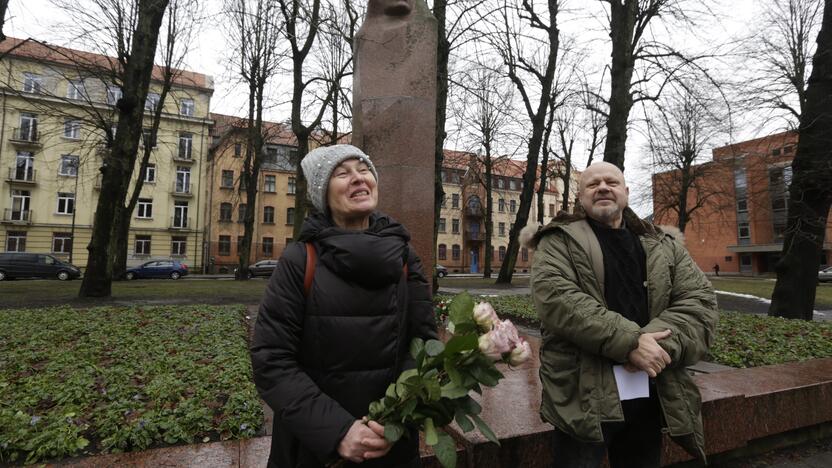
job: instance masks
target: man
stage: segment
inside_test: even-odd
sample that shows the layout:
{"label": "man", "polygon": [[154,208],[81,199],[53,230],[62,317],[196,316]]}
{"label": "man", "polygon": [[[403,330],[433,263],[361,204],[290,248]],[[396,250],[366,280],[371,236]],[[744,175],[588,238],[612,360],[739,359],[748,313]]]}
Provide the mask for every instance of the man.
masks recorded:
{"label": "man", "polygon": [[[579,199],[583,213],[560,216],[534,234],[526,245],[536,247],[531,274],[532,295],[541,321],[542,334],[540,375],[543,391],[540,416],[554,426],[554,467],[598,467],[607,452],[612,467],[658,467],[660,463],[662,427],[692,455],[704,460],[704,440],[700,410],[700,394],[684,368],[700,360],[708,351],[717,319],[716,301],[712,286],[681,244],[652,224],[640,220],[628,206],[629,191],[622,172],[610,163],[595,163],[580,176]],[[632,395],[627,382],[635,384]]]}

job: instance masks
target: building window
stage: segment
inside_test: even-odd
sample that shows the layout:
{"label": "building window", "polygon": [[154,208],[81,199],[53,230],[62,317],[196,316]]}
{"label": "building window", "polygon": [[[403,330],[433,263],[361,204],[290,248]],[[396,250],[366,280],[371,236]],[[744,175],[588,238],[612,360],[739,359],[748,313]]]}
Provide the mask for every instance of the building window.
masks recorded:
{"label": "building window", "polygon": [[452,219],[452,233],[455,234],[459,234],[459,219]]}
{"label": "building window", "polygon": [[738,235],[739,239],[750,239],[750,227],[748,222],[741,222],[739,223],[738,224]]}
{"label": "building window", "polygon": [[238,207],[238,223],[244,223],[247,209],[247,204],[239,204]]}
{"label": "building window", "polygon": [[59,167],[59,175],[62,176],[77,177],[78,173],[79,161],[79,157],[76,155],[61,155],[61,159]]}
{"label": "building window", "polygon": [[506,247],[504,246],[500,246],[498,250],[499,254],[499,261],[504,261],[506,253]]}
{"label": "building window", "polygon": [[219,219],[220,222],[232,222],[232,207],[231,203],[224,202],[220,204],[220,208]]}
{"label": "building window", "polygon": [[57,195],[57,214],[72,214],[74,211],[75,194],[71,193],[59,192]]}
{"label": "building window", "polygon": [[293,225],[294,223],[294,213],[295,209],[292,207],[286,209],[286,224],[289,225]]}
{"label": "building window", "polygon": [[511,213],[515,213],[516,211],[516,200],[513,199],[509,201],[509,212]]}
{"label": "building window", "polygon": [[453,193],[452,196],[452,208],[456,209],[459,208],[460,198],[459,194],[457,193]]}
{"label": "building window", "polygon": [[519,181],[515,179],[510,179],[509,183],[510,185],[510,189],[515,191],[519,190]]}
{"label": "building window", "polygon": [[264,215],[263,222],[267,224],[274,224],[275,220],[274,215],[275,217],[275,211],[274,207],[270,206],[266,206],[265,208],[264,206]]}
{"label": "building window", "polygon": [[185,194],[190,194],[191,192],[190,175],[191,177],[191,168],[187,166],[176,166],[176,176],[174,190],[176,193]]}
{"label": "building window", "polygon": [[186,254],[187,237],[183,236],[173,236],[171,244],[171,256],[185,256]]}
{"label": "building window", "polygon": [[444,233],[445,231],[446,233],[446,218],[439,218],[438,227],[438,232]]}
{"label": "building window", "polygon": [[17,139],[25,141],[34,142],[38,141],[38,119],[36,114],[26,113],[21,113],[19,123],[19,133],[16,135]]}
{"label": "building window", "polygon": [[218,243],[218,255],[223,256],[230,256],[231,237],[227,235],[220,235]]}
{"label": "building window", "polygon": [[174,215],[172,219],[172,227],[182,229],[187,229],[190,224],[188,217],[188,211],[189,203],[186,201],[176,201],[174,204]]}
{"label": "building window", "polygon": [[80,139],[80,131],[81,125],[79,121],[75,120],[65,120],[64,129],[64,137],[70,139]]}
{"label": "building window", "polygon": [[31,202],[31,192],[27,190],[12,190],[12,201],[11,220],[16,221],[31,221],[30,200]]}
{"label": "building window", "polygon": [[524,262],[528,262],[529,258],[528,248],[522,248],[521,251],[521,260]]}
{"label": "building window", "polygon": [[264,237],[262,243],[263,255],[266,257],[273,257],[274,251],[274,239],[271,237]]}
{"label": "building window", "polygon": [[135,238],[134,255],[140,255],[149,256],[151,253],[151,235],[136,235]]}
{"label": "building window", "polygon": [[154,111],[156,108],[160,100],[160,95],[156,93],[148,93],[146,97],[145,105],[145,109],[149,111]]}
{"label": "building window", "polygon": [[73,81],[69,81],[67,89],[67,98],[73,100],[81,100],[86,98],[86,91],[84,82],[81,80],[77,80]]}
{"label": "building window", "polygon": [[460,246],[456,244],[455,244],[453,245],[452,246],[452,260],[456,261],[460,260]]}
{"label": "building window", "polygon": [[289,177],[288,180],[288,186],[287,193],[290,194],[295,194],[296,192],[296,178],[294,177]]}
{"label": "building window", "polygon": [[237,142],[234,146],[234,150],[233,157],[238,158],[242,157],[242,144]]}
{"label": "building window", "polygon": [[148,219],[152,219],[152,214],[153,208],[152,199],[147,199],[139,198],[137,205],[137,218]]}
{"label": "building window", "polygon": [[52,252],[59,254],[69,254],[72,249],[72,238],[70,233],[53,233]]}
{"label": "building window", "polygon": [[182,99],[180,102],[180,114],[184,116],[193,116],[195,112],[195,105],[193,99]]}
{"label": "building window", "polygon": [[155,183],[156,166],[155,163],[148,163],[144,170],[144,183]]}
{"label": "building window", "polygon": [[221,188],[233,188],[234,184],[233,182],[234,176],[234,171],[230,170],[223,170],[221,178]]}
{"label": "building window", "polygon": [[555,217],[555,204],[548,204],[549,213],[549,217]]}
{"label": "building window", "polygon": [[6,239],[6,252],[25,252],[26,244],[26,237],[27,233],[24,231],[8,231]]}
{"label": "building window", "polygon": [[273,175],[266,175],[264,178],[264,191],[270,193],[276,192],[276,177]]}
{"label": "building window", "polygon": [[498,212],[502,213],[505,212],[505,205],[506,207],[505,199],[500,198],[499,200],[498,198]]}
{"label": "building window", "polygon": [[498,222],[498,236],[503,237],[505,236],[505,228],[506,226],[504,222],[500,222],[499,224]]}
{"label": "building window", "polygon": [[157,137],[156,133],[151,129],[142,129],[142,143],[145,148],[156,148],[157,142]]}
{"label": "building window", "polygon": [[748,208],[747,199],[743,198],[737,200],[737,211],[741,213],[743,212],[747,212]]}
{"label": "building window", "polygon": [[446,198],[447,198],[446,194],[443,193],[441,203],[441,208],[447,208],[447,202]]}
{"label": "building window", "polygon": [[122,97],[123,95],[122,89],[117,86],[107,86],[107,104],[115,106]]}
{"label": "building window", "polygon": [[29,93],[38,94],[42,92],[43,80],[41,76],[35,74],[29,73],[24,73],[23,87],[22,92]]}
{"label": "building window", "polygon": [[190,133],[180,133],[179,138],[179,142],[178,155],[180,159],[185,159],[190,160],[192,156],[193,135]]}
{"label": "building window", "polygon": [[438,249],[438,259],[441,260],[446,260],[447,258],[447,246],[444,244],[439,244]]}
{"label": "building window", "polygon": [[497,178],[497,188],[500,189],[505,189],[505,179],[501,178]]}

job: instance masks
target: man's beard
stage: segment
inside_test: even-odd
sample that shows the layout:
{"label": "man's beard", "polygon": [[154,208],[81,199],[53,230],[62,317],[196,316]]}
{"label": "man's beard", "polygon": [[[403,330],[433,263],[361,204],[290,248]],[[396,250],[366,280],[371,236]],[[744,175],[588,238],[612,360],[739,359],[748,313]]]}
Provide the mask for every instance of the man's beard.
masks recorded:
{"label": "man's beard", "polygon": [[593,219],[604,224],[608,224],[617,219],[621,215],[622,211],[620,207],[617,204],[612,206],[598,206],[594,205],[591,207],[590,214]]}

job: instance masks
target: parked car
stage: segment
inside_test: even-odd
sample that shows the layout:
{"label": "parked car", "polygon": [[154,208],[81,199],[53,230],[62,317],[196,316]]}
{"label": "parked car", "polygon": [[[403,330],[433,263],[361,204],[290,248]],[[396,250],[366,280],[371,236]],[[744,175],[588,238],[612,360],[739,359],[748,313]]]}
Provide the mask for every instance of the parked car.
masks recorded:
{"label": "parked car", "polygon": [[7,279],[20,278],[56,278],[63,281],[77,278],[81,276],[81,272],[79,268],[69,263],[63,261],[49,254],[30,253],[10,252],[0,253],[0,281]]}
{"label": "parked car", "polygon": [[[276,260],[263,260],[248,266],[248,278],[258,277],[256,276],[270,277],[279,262]],[[235,273],[236,275],[236,268]]]}
{"label": "parked car", "polygon": [[827,267],[827,268],[820,270],[818,274],[818,280],[819,282],[823,282],[832,281],[832,267]]}
{"label": "parked car", "polygon": [[447,276],[448,272],[447,268],[441,265],[437,264],[435,266],[436,275],[440,278]]}
{"label": "parked car", "polygon": [[188,266],[177,260],[153,260],[145,263],[139,266],[127,269],[124,276],[128,280],[143,278],[168,278],[176,280],[188,274]]}

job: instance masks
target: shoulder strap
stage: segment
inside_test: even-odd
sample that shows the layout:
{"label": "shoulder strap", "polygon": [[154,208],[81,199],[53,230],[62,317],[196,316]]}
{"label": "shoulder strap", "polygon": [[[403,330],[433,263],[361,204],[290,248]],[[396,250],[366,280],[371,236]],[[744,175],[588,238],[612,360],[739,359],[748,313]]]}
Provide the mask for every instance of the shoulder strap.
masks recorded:
{"label": "shoulder strap", "polygon": [[599,283],[602,294],[605,294],[604,285],[604,279],[603,256],[601,248],[596,236],[588,222],[585,220],[580,220],[573,223],[578,229],[576,231],[577,236],[575,238],[579,244],[589,257],[593,271]]}
{"label": "shoulder strap", "polygon": [[[314,277],[317,257],[314,245],[310,242],[305,242],[306,250],[306,261],[304,281],[304,293],[307,298],[310,293]],[[403,275],[406,281],[408,275],[408,266],[406,260],[403,265]]]}
{"label": "shoulder strap", "polygon": [[304,294],[308,297],[311,290],[315,270],[316,260],[316,252],[312,242],[305,242],[306,250],[306,263],[304,281]]}

